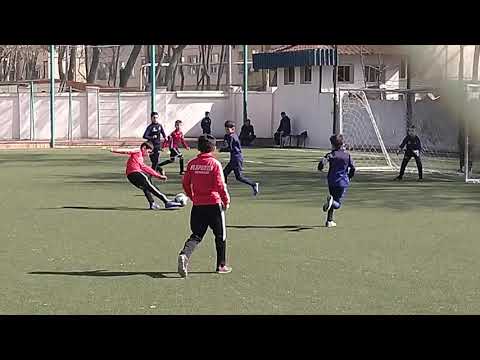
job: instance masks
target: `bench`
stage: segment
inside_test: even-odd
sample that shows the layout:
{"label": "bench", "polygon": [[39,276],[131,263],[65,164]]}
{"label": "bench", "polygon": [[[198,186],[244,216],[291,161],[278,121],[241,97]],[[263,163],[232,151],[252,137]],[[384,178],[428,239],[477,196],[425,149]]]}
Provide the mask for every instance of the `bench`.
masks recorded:
{"label": "bench", "polygon": [[294,134],[287,135],[280,138],[280,147],[295,147],[299,148],[301,147],[305,148],[306,146],[306,140],[308,136],[308,135],[307,131],[303,131],[302,133],[296,135]]}

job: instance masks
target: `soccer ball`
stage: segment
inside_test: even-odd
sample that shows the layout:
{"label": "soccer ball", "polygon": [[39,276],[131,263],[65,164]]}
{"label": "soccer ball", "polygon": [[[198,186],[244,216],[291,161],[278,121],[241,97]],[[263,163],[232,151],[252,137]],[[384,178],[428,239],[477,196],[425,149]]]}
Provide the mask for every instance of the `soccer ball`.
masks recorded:
{"label": "soccer ball", "polygon": [[188,201],[188,197],[184,194],[182,193],[180,193],[175,196],[174,201],[179,203],[183,206],[185,206],[186,205]]}

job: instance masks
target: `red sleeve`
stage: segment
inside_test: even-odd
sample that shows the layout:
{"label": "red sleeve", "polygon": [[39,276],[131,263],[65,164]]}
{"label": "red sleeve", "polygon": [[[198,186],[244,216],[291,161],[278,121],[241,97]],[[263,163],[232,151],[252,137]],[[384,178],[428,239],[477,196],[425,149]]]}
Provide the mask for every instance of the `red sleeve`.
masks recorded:
{"label": "red sleeve", "polygon": [[184,138],[184,136],[182,133],[181,137],[181,141],[183,145],[186,149],[189,149],[190,148],[188,144],[188,142],[187,144]]}
{"label": "red sleeve", "polygon": [[166,148],[169,147],[170,137],[169,135],[166,139],[165,137],[165,140],[164,140],[162,148]]}
{"label": "red sleeve", "polygon": [[148,174],[157,177],[161,177],[161,174],[160,174],[154,170],[150,167],[144,164],[145,163],[140,163],[141,170]]}
{"label": "red sleeve", "polygon": [[182,182],[182,186],[185,193],[193,202],[193,196],[191,188],[191,172],[188,168],[188,164],[187,166],[187,170],[183,176]]}
{"label": "red sleeve", "polygon": [[215,187],[219,194],[221,198],[223,205],[226,206],[230,204],[230,198],[226,185],[223,172],[221,165],[217,162],[215,164],[214,174],[215,176]]}

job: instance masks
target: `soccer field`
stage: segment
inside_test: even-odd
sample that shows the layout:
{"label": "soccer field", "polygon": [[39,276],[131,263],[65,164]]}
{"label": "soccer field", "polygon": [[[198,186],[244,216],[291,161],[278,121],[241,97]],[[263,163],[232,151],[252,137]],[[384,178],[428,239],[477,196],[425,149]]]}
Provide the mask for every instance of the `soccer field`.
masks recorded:
{"label": "soccer field", "polygon": [[[227,275],[214,274],[215,250],[213,236],[210,231],[191,259],[189,278],[183,279],[176,274],[178,253],[189,234],[189,217],[191,204],[181,210],[149,211],[143,193],[129,184],[124,175],[125,158],[99,149],[57,149],[51,150],[0,151],[1,175],[0,282],[2,291],[0,314],[455,314],[480,314],[480,236],[480,185],[464,184],[461,177],[440,177],[426,174],[424,183],[415,182],[416,174],[407,174],[404,182],[393,182],[394,173],[380,174],[357,173],[347,194],[343,208],[336,213],[337,228],[323,228],[325,219],[321,206],[326,196],[325,175],[316,171],[318,159],[325,152],[275,149],[245,149],[245,175],[261,183],[259,197],[253,198],[250,187],[236,182],[232,173],[228,184],[233,203],[227,214],[227,258],[234,271]],[[170,196],[182,191],[176,163],[165,167],[169,180],[165,183],[157,182],[161,190]],[[187,161],[198,152],[184,151]],[[217,154],[224,165],[228,154]]]}

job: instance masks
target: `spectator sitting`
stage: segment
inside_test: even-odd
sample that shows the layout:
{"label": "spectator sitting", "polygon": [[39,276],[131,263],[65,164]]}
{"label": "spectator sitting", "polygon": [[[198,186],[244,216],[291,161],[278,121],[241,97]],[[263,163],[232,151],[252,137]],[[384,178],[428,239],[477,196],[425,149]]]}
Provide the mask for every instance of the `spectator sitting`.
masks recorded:
{"label": "spectator sitting", "polygon": [[274,141],[276,145],[280,145],[281,141],[280,142],[281,138],[282,137],[290,135],[291,131],[291,125],[289,117],[287,116],[285,112],[281,112],[281,117],[280,124],[278,128],[276,133],[274,135]]}
{"label": "spectator sitting", "polygon": [[250,119],[247,119],[241,129],[240,136],[239,136],[241,143],[242,146],[250,146],[252,143],[256,138],[253,125],[251,125],[251,123]]}

